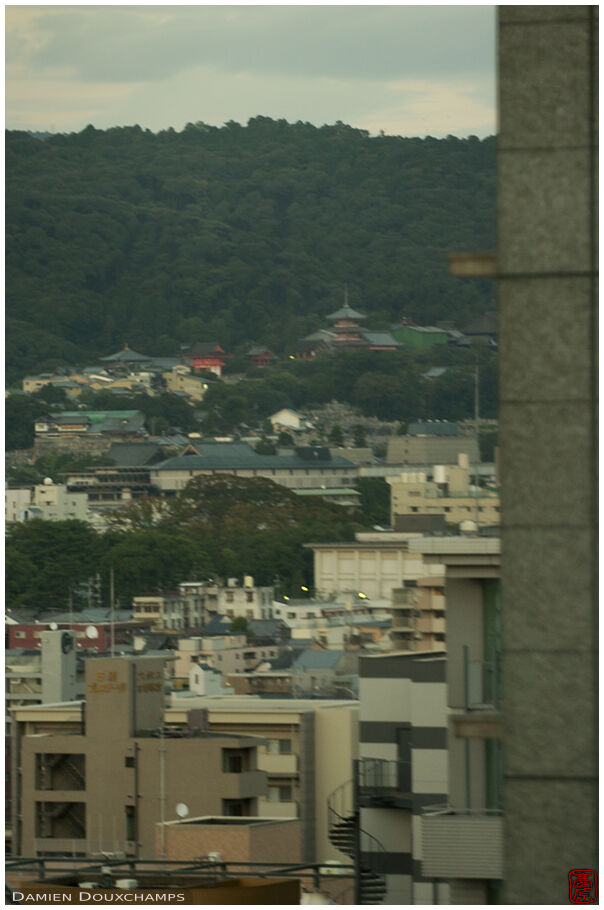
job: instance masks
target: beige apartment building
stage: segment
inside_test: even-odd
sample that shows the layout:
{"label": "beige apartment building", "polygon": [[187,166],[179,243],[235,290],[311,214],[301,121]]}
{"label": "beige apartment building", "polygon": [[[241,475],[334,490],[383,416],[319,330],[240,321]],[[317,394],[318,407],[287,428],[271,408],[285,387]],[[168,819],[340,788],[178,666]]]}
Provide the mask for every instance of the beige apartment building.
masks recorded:
{"label": "beige apartment building", "polygon": [[[161,821],[162,803],[165,821],[176,820],[175,805],[185,802],[191,818],[209,815],[299,819],[302,862],[349,861],[327,838],[327,801],[330,794],[351,777],[353,760],[358,754],[358,703],[349,700],[267,699],[252,696],[206,697],[174,694],[164,714],[164,740],[158,734],[162,721],[155,697],[152,718],[138,720],[142,705],[128,682],[128,666],[134,664],[146,674],[159,672],[164,660],[153,657],[92,659],[87,664],[87,685],[125,685],[125,690],[88,691],[86,711],[82,702],[20,707],[13,711],[13,852],[28,856],[66,852],[84,855],[119,849],[129,856],[149,859],[155,855],[154,826]],[[42,829],[37,820],[54,812],[58,813]],[[119,673],[115,680],[96,680],[96,674]],[[124,702],[133,719],[130,725],[122,710]],[[162,773],[165,781],[164,800],[160,800]],[[117,669],[104,665],[110,660],[119,662]],[[207,727],[208,734],[194,732],[198,726]],[[42,784],[41,767],[50,768]],[[144,723],[146,731],[135,728]]]}
{"label": "beige apartment building", "polygon": [[392,627],[390,631],[390,637],[395,651],[410,651],[441,650],[445,648],[446,634],[446,618],[443,576],[428,576],[405,582],[402,587],[392,591]]}
{"label": "beige apartment building", "polygon": [[144,657],[90,658],[86,664],[86,701],[18,708],[13,712],[12,758],[13,814],[13,851],[16,855],[49,857],[60,854],[92,856],[108,852],[142,859],[155,857],[155,824],[177,817],[176,805],[186,803],[192,816],[258,816],[259,802],[267,794],[267,773],[257,768],[259,738],[243,734],[207,732],[206,716],[198,712],[180,712],[178,722],[164,727],[164,658]]}
{"label": "beige apartment building", "polygon": [[347,857],[334,847],[328,839],[327,804],[329,795],[352,776],[352,763],[358,754],[358,702],[347,700],[330,700],[263,698],[255,696],[193,697],[174,693],[171,707],[166,708],[166,724],[182,724],[190,704],[207,711],[210,731],[263,737],[264,741],[258,747],[258,768],[267,774],[268,791],[257,802],[258,815],[270,817],[300,818],[302,826],[302,862],[349,861]]}
{"label": "beige apartment building", "polygon": [[387,481],[391,487],[391,524],[395,526],[397,516],[414,515],[442,515],[447,524],[458,525],[465,521],[471,521],[478,525],[498,525],[500,521],[500,497],[495,491],[473,486],[470,482],[470,472],[467,459],[460,455],[459,463],[455,465],[435,465],[432,481],[428,481],[425,472],[403,472],[398,476],[386,477]]}
{"label": "beige apartment building", "polygon": [[418,465],[437,464],[457,464],[460,455],[466,455],[471,463],[475,464],[480,461],[478,445],[475,435],[438,436],[434,435],[403,435],[389,437],[386,464],[414,464]]}

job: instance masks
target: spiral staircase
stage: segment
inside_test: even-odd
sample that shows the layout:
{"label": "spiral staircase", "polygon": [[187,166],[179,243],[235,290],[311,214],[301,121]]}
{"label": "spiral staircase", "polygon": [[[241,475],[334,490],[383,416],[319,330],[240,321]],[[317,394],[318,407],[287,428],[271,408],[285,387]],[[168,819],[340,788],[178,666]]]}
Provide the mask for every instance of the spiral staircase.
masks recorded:
{"label": "spiral staircase", "polygon": [[382,872],[383,866],[382,858],[385,851],[379,841],[360,828],[358,799],[355,799],[355,782],[351,779],[333,791],[328,798],[328,833],[331,843],[339,850],[353,860],[355,868],[355,904],[366,905],[383,903],[386,893],[386,882]]}

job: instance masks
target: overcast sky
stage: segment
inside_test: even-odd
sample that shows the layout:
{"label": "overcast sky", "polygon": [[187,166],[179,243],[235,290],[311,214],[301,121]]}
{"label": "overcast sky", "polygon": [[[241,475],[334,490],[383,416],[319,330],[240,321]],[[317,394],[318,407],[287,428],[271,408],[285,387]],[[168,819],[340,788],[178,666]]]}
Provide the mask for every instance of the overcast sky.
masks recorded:
{"label": "overcast sky", "polygon": [[206,5],[140,6],[6,6],[6,127],[12,129],[79,131],[90,123],[99,128],[136,124],[154,131],[171,126],[179,130],[189,121],[220,125],[232,119],[242,123],[256,115],[322,124],[339,120],[361,129],[405,136],[488,135],[495,133],[495,6],[324,6],[252,6]]}

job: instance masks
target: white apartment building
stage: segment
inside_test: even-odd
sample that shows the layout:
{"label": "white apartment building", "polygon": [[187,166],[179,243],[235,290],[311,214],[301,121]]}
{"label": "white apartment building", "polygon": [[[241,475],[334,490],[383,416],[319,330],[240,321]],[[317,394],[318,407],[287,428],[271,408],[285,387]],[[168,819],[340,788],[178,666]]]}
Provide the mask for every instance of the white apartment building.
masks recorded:
{"label": "white apartment building", "polygon": [[343,543],[310,543],[305,545],[313,550],[315,589],[319,597],[328,597],[341,592],[359,592],[365,596],[368,602],[384,599],[390,602],[393,590],[401,587],[404,580],[411,580],[433,575],[442,575],[437,566],[425,566],[421,554],[409,552],[409,541],[415,536],[407,533],[387,532],[356,532],[355,541]]}
{"label": "white apartment building", "polygon": [[87,521],[88,517],[88,499],[86,494],[70,492],[64,484],[54,484],[50,478],[46,478],[43,483],[30,488],[5,489],[5,522],[10,523],[16,523],[38,518],[43,520],[56,521],[74,520]]}

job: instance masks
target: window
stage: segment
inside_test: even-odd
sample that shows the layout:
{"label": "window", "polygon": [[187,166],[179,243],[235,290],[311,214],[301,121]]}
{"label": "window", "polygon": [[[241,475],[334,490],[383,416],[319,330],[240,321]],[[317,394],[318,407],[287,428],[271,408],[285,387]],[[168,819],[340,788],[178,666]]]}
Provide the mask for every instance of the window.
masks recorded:
{"label": "window", "polygon": [[229,603],[233,603],[234,599],[234,592],[230,591],[226,591],[226,602]]}
{"label": "window", "polygon": [[[131,767],[131,768],[135,767],[135,761],[134,756],[126,756],[125,761],[125,766],[127,767]],[[128,838],[131,839],[133,838]]]}
{"label": "window", "polygon": [[292,750],[292,744],[291,739],[279,739],[279,750],[280,754],[290,754]]}
{"label": "window", "polygon": [[136,820],[135,807],[127,805],[125,807],[126,833],[126,840],[131,841],[135,841],[137,838],[137,833]]}
{"label": "window", "polygon": [[254,598],[254,595],[252,591],[247,591],[246,594],[246,601],[249,603],[253,602]]}
{"label": "window", "polygon": [[286,785],[284,786],[269,786],[268,791],[268,798],[269,802],[292,802],[292,789],[291,785]]}
{"label": "window", "polygon": [[223,770],[228,773],[236,773],[240,774],[242,771],[242,757],[239,755],[225,755]]}

